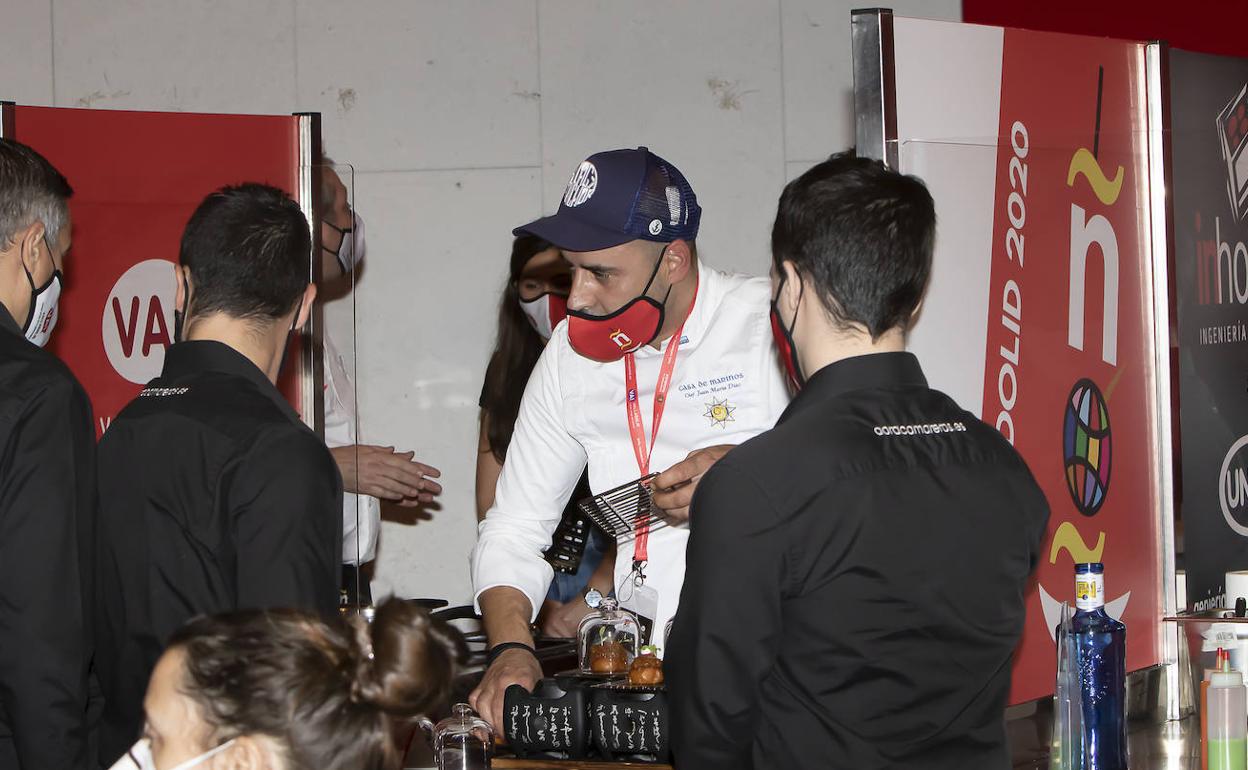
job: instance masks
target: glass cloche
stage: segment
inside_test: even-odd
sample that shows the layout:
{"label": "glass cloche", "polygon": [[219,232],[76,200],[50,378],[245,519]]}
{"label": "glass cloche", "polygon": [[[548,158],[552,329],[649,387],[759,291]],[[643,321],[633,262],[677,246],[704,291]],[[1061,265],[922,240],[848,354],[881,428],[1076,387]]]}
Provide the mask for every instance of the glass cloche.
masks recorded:
{"label": "glass cloche", "polygon": [[641,632],[637,621],[631,612],[619,609],[617,600],[610,597],[603,597],[596,611],[586,616],[578,627],[578,643],[580,670],[586,674],[626,674],[630,664],[637,653]]}

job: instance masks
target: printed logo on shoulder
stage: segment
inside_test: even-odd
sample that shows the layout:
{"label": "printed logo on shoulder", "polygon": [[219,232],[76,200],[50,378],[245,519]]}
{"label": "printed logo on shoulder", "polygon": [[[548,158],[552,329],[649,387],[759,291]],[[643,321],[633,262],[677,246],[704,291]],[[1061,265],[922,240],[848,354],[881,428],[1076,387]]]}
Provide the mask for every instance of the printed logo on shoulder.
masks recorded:
{"label": "printed logo on shoulder", "polygon": [[139,397],[166,397],[183,395],[189,392],[190,387],[150,387],[144,389],[139,393]]}
{"label": "printed logo on shoulder", "polygon": [[960,422],[880,426],[873,427],[873,432],[878,436],[905,436],[928,435],[963,432],[967,431],[966,424]]}

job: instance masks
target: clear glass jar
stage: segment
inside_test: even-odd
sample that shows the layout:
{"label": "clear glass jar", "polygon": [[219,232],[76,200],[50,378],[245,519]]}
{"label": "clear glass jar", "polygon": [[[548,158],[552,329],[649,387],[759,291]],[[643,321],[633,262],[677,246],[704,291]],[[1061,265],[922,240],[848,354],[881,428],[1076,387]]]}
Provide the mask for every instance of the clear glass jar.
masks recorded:
{"label": "clear glass jar", "polygon": [[630,664],[636,655],[641,634],[639,624],[631,612],[619,609],[617,600],[606,596],[601,601],[596,611],[583,619],[578,629],[578,643],[580,670],[586,674],[626,674]]}
{"label": "clear glass jar", "polygon": [[437,770],[489,770],[492,760],[494,736],[491,726],[473,713],[468,704],[454,704],[451,716],[434,725],[427,719],[421,717],[418,722],[424,730],[432,745]]}

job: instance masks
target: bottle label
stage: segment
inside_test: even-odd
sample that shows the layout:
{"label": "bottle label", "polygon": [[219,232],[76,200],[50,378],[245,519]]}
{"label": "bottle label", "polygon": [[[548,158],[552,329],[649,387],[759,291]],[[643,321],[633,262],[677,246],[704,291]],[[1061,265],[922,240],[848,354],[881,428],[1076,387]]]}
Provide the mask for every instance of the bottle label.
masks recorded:
{"label": "bottle label", "polygon": [[1076,575],[1076,588],[1075,592],[1077,609],[1085,611],[1094,610],[1104,606],[1104,575],[1090,572]]}

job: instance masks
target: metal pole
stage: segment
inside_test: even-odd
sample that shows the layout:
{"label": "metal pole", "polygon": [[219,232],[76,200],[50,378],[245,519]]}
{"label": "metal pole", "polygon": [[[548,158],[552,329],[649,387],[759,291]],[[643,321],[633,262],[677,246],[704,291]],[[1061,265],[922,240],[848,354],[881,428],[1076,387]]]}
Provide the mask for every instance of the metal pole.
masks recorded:
{"label": "metal pole", "polygon": [[[1162,616],[1175,616],[1180,600],[1177,594],[1175,569],[1173,430],[1175,417],[1172,407],[1173,376],[1170,355],[1171,345],[1170,260],[1172,231],[1167,203],[1169,180],[1166,151],[1168,115],[1168,46],[1155,41],[1144,48],[1147,125],[1149,225],[1151,245],[1152,321],[1154,335],[1156,419],[1158,435],[1153,461],[1158,478],[1159,501],[1156,511],[1161,550]],[[1163,622],[1158,618],[1166,686],[1166,719],[1171,720],[1182,718],[1179,656],[1180,624]]]}
{"label": "metal pole", "polygon": [[[296,113],[298,131],[298,201],[311,229],[311,249],[308,280],[314,284],[320,282],[321,244],[318,212],[320,208],[320,186],[321,134],[319,113]],[[315,302],[301,336],[300,397],[302,418],[320,437],[324,437],[324,411],[322,339],[323,329],[323,316],[320,302]]]}
{"label": "metal pole", "polygon": [[898,162],[893,27],[893,14],[890,9],[855,9],[851,14],[856,140],[857,155],[883,160],[890,168],[896,169]]}

